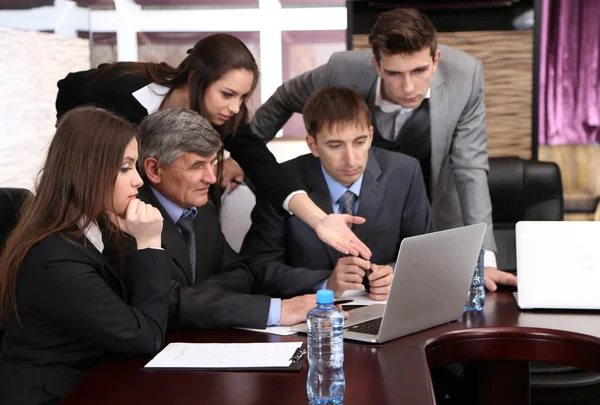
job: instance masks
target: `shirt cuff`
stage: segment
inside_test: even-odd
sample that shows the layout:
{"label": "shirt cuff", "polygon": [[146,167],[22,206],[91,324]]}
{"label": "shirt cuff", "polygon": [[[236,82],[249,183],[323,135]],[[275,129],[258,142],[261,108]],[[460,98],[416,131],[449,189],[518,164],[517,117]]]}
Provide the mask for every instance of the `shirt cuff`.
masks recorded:
{"label": "shirt cuff", "polygon": [[321,290],[326,289],[327,285],[327,279],[328,281],[327,277],[326,279],[316,284],[315,289],[314,291],[316,292]]}
{"label": "shirt cuff", "polygon": [[281,299],[277,298],[271,298],[269,312],[267,322],[267,326],[280,326],[281,310]]}
{"label": "shirt cuff", "polygon": [[289,211],[288,207],[289,205],[290,200],[296,195],[301,194],[307,194],[306,191],[302,190],[297,190],[299,191],[295,191],[288,195],[286,199],[284,201],[282,207],[291,215],[293,215],[293,213]]}
{"label": "shirt cuff", "polygon": [[484,255],[484,267],[490,267],[497,268],[497,264],[496,255],[494,251],[489,250],[485,250]]}

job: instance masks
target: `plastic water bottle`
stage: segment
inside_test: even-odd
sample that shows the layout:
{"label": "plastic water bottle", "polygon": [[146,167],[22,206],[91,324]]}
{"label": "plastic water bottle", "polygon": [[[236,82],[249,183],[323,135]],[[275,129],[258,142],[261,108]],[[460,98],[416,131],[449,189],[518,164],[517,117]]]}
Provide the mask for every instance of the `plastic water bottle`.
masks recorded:
{"label": "plastic water bottle", "polygon": [[484,255],[485,251],[483,247],[480,250],[474,274],[465,307],[465,311],[475,310],[479,311],[483,310],[485,302],[484,270]]}
{"label": "plastic water bottle", "polygon": [[317,307],[310,311],[307,316],[308,342],[308,358],[309,368],[307,382],[307,391],[309,403],[314,405],[329,404],[342,404],[345,390],[345,377],[343,369],[344,354],[343,349],[343,335],[344,317],[342,311],[332,305],[334,296],[332,290],[318,290],[317,295]]}

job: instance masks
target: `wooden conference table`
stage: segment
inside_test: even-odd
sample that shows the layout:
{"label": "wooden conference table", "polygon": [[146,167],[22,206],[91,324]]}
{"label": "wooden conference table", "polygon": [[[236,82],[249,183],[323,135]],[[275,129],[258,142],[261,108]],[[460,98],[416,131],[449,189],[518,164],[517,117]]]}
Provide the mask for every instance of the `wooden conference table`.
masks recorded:
{"label": "wooden conference table", "polygon": [[[380,405],[393,404],[427,405],[436,404],[429,370],[453,363],[473,363],[477,365],[482,389],[481,399],[484,404],[526,404],[529,396],[529,360],[561,363],[600,372],[600,315],[592,312],[542,311],[518,311],[510,289],[488,294],[483,313],[468,313],[460,320],[379,345],[345,341],[345,361],[344,366],[346,381],[345,405],[359,405],[371,403]],[[307,362],[299,372],[145,371],[141,368],[150,358],[125,357],[106,362],[92,370],[63,401],[61,405],[130,404],[156,405],[225,404],[247,405],[262,404],[307,404],[306,390]],[[278,336],[239,330],[174,333],[168,335],[168,342],[230,342],[305,341],[305,335]]]}

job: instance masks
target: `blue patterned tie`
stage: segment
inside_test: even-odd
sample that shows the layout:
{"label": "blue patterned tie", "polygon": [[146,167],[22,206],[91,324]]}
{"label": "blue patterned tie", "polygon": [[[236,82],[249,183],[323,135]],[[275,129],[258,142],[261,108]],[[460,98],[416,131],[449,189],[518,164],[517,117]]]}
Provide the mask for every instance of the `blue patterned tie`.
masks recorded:
{"label": "blue patterned tie", "polygon": [[[338,200],[338,202],[342,208],[342,213],[345,214],[354,215],[354,207],[357,197],[354,193],[350,191],[346,191]],[[352,224],[350,223],[347,225],[352,229]]]}

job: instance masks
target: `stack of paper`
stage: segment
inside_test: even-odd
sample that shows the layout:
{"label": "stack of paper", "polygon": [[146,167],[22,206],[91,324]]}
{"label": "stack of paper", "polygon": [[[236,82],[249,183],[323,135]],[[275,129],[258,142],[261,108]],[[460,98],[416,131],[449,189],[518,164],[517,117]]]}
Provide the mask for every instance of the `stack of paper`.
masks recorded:
{"label": "stack of paper", "polygon": [[161,369],[179,369],[183,368],[192,369],[226,369],[249,368],[285,368],[290,366],[297,351],[302,347],[302,342],[290,342],[274,343],[212,343],[208,344],[186,343],[172,343],[167,346],[144,367],[150,369],[156,368]]}

